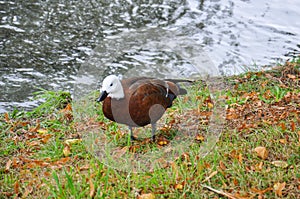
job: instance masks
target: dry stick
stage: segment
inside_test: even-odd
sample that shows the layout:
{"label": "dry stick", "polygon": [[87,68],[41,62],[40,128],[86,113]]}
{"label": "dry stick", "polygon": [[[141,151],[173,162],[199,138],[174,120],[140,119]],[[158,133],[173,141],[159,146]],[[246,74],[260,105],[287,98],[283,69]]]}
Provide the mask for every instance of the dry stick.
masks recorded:
{"label": "dry stick", "polygon": [[201,186],[210,190],[216,193],[227,197],[231,199],[238,199],[235,197],[231,194],[221,191],[215,189],[206,185],[202,185],[201,183]]}
{"label": "dry stick", "polygon": [[215,172],[212,172],[209,176],[205,178],[202,182],[203,183],[207,181],[218,173],[218,171],[213,171]]}

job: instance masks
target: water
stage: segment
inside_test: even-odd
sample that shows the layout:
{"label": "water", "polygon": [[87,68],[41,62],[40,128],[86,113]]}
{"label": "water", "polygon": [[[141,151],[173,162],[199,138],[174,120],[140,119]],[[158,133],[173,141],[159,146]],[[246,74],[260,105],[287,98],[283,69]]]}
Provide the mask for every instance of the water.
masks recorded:
{"label": "water", "polygon": [[[159,0],[134,2],[130,0],[124,1],[85,1],[80,0],[60,3],[59,1],[28,1],[24,2],[0,1],[0,112],[10,111],[15,107],[22,109],[29,109],[36,106],[37,102],[32,100],[32,93],[41,88],[53,90],[68,90],[73,91],[73,85],[76,81],[76,76],[93,54],[95,48],[111,38],[117,38],[122,34],[130,31],[161,28],[167,31],[175,30],[178,34],[195,40],[195,44],[203,49],[217,68],[219,73],[228,75],[239,73],[245,70],[256,70],[263,66],[281,63],[300,54],[300,45],[299,41],[300,25],[299,16],[300,2],[296,0],[283,1],[275,0],[271,3],[267,1],[252,0],[234,1],[227,0],[199,1],[194,0],[180,1]],[[156,66],[164,65],[172,69],[172,72],[188,78],[190,69],[185,70],[185,68],[191,66],[175,54],[169,51],[140,49],[138,53],[129,52],[123,56],[123,60],[102,67],[104,74],[113,71],[124,73],[133,66],[143,66],[144,74],[162,74],[170,71]]]}

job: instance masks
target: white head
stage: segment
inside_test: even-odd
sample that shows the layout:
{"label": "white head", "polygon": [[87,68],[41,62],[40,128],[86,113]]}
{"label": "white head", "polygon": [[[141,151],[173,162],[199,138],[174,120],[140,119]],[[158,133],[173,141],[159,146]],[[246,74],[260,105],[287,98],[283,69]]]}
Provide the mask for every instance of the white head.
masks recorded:
{"label": "white head", "polygon": [[106,95],[114,99],[119,99],[124,98],[124,93],[122,85],[120,79],[115,75],[109,75],[103,80],[102,89],[101,87],[101,92],[105,92],[109,95]]}

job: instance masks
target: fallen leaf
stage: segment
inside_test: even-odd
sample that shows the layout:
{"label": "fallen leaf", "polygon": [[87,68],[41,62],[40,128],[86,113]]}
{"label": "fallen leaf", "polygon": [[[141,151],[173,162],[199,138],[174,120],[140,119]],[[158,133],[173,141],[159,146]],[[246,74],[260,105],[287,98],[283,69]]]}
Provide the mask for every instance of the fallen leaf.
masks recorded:
{"label": "fallen leaf", "polygon": [[264,160],[268,157],[268,149],[267,151],[266,147],[262,147],[261,146],[257,147],[254,149],[258,156]]}
{"label": "fallen leaf", "polygon": [[197,134],[197,136],[195,138],[196,141],[203,142],[205,139],[203,135],[199,134]]}
{"label": "fallen leaf", "polygon": [[187,153],[183,153],[181,156],[181,160],[184,161],[188,161],[189,163],[190,159],[190,155]]}
{"label": "fallen leaf", "polygon": [[285,131],[286,130],[286,126],[285,123],[280,123],[280,124],[282,131]]}
{"label": "fallen leaf", "polygon": [[296,79],[296,76],[291,74],[287,74],[287,77],[291,79]]}
{"label": "fallen leaf", "polygon": [[87,164],[86,165],[79,167],[79,169],[80,171],[87,170],[91,167]]}
{"label": "fallen leaf", "polygon": [[160,140],[158,143],[158,145],[163,146],[168,144],[169,143],[165,140]]}
{"label": "fallen leaf", "polygon": [[64,164],[70,160],[70,157],[64,157],[66,158],[62,158],[52,163],[52,164],[56,165],[54,164]]}
{"label": "fallen leaf", "polygon": [[17,180],[14,185],[14,193],[17,195],[19,195],[19,183]]}
{"label": "fallen leaf", "polygon": [[72,111],[72,106],[69,102],[66,107],[65,106],[64,111]]}
{"label": "fallen leaf", "polygon": [[125,154],[130,150],[130,147],[126,146],[120,149],[116,149],[116,151],[114,155],[115,158],[119,158],[123,156]]}
{"label": "fallen leaf", "polygon": [[238,155],[238,159],[239,163],[242,163],[243,161],[243,155],[241,153]]}
{"label": "fallen leaf", "polygon": [[89,194],[91,198],[94,198],[96,193],[94,184],[92,180],[90,178],[89,182],[90,188],[90,193]]}
{"label": "fallen leaf", "polygon": [[64,143],[68,145],[75,144],[82,142],[82,139],[67,139],[67,141],[66,139]]}
{"label": "fallen leaf", "polygon": [[261,171],[263,167],[263,162],[261,162],[255,165],[255,170],[257,171]]}
{"label": "fallen leaf", "polygon": [[49,177],[51,175],[50,172],[46,171],[45,170],[44,175],[45,177]]}
{"label": "fallen leaf", "polygon": [[40,142],[38,141],[30,141],[32,142],[28,143],[28,146],[32,146],[31,147],[40,145]]}
{"label": "fallen leaf", "polygon": [[208,102],[208,104],[207,102],[208,108],[213,108],[214,105],[212,103]]}
{"label": "fallen leaf", "polygon": [[71,121],[73,118],[72,111],[72,107],[70,103],[68,104],[67,105],[67,106],[63,109],[59,111],[64,114],[64,118],[67,120]]}
{"label": "fallen leaf", "polygon": [[295,122],[293,121],[290,122],[291,127],[291,131],[294,132],[295,132],[296,127],[295,126]]}
{"label": "fallen leaf", "polygon": [[239,185],[239,181],[235,178],[233,179],[233,183],[236,187],[237,186]]}
{"label": "fallen leaf", "polygon": [[10,120],[9,116],[7,112],[4,113],[5,121],[7,123],[11,122],[10,121]]}
{"label": "fallen leaf", "polygon": [[23,195],[22,194],[22,198],[27,198],[30,193],[32,193],[33,189],[33,187],[32,186],[28,186],[25,191]]}
{"label": "fallen leaf", "polygon": [[178,190],[182,190],[183,189],[183,185],[181,184],[177,184],[173,187]]}
{"label": "fallen leaf", "polygon": [[12,162],[13,161],[9,159],[6,164],[5,171],[6,172],[8,172],[10,169]]}
{"label": "fallen leaf", "polygon": [[259,194],[263,194],[267,192],[272,190],[272,188],[270,187],[263,190],[260,190],[255,188],[251,188],[251,192],[252,191]]}
{"label": "fallen leaf", "polygon": [[38,129],[37,132],[41,134],[45,134],[49,132],[48,131],[47,129]]}
{"label": "fallen leaf", "polygon": [[219,163],[219,165],[220,169],[224,171],[225,170],[227,169],[225,165],[221,160]]}
{"label": "fallen leaf", "polygon": [[152,193],[148,193],[146,194],[142,194],[138,196],[138,199],[155,199],[155,195]]}
{"label": "fallen leaf", "polygon": [[279,183],[275,183],[273,187],[273,189],[276,195],[280,197],[282,196],[282,192],[285,187],[286,183],[285,182],[281,183],[277,182]]}
{"label": "fallen leaf", "polygon": [[37,122],[36,126],[29,129],[29,132],[34,133],[32,132],[37,132],[38,129],[39,131],[40,126],[40,122],[38,119]]}
{"label": "fallen leaf", "polygon": [[279,139],[279,142],[283,144],[286,144],[287,142],[287,140],[285,139]]}
{"label": "fallen leaf", "polygon": [[43,137],[41,141],[41,142],[45,144],[46,143],[47,143],[52,136],[51,134],[47,134],[42,136]]}
{"label": "fallen leaf", "polygon": [[275,161],[271,162],[274,166],[282,168],[287,168],[288,167],[288,163],[287,162],[278,160],[279,161]]}
{"label": "fallen leaf", "polygon": [[63,153],[65,157],[68,157],[71,153],[70,146],[68,145],[66,145],[63,150]]}

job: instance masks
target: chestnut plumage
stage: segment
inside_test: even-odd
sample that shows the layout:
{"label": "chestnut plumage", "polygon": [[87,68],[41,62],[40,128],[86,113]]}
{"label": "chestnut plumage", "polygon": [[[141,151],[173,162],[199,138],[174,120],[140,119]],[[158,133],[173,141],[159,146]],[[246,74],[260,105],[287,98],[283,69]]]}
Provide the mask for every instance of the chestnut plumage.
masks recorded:
{"label": "chestnut plumage", "polygon": [[108,75],[103,81],[100,97],[97,100],[98,102],[103,101],[102,109],[105,116],[107,118],[118,123],[129,125],[131,139],[135,139],[132,133],[132,127],[140,127],[151,124],[152,128],[152,139],[155,140],[156,123],[163,115],[166,109],[172,106],[173,101],[178,95],[182,95],[188,92],[184,89],[179,87],[178,82],[190,82],[187,80],[161,80],[153,78],[141,77],[134,77],[121,80],[116,75]]}

